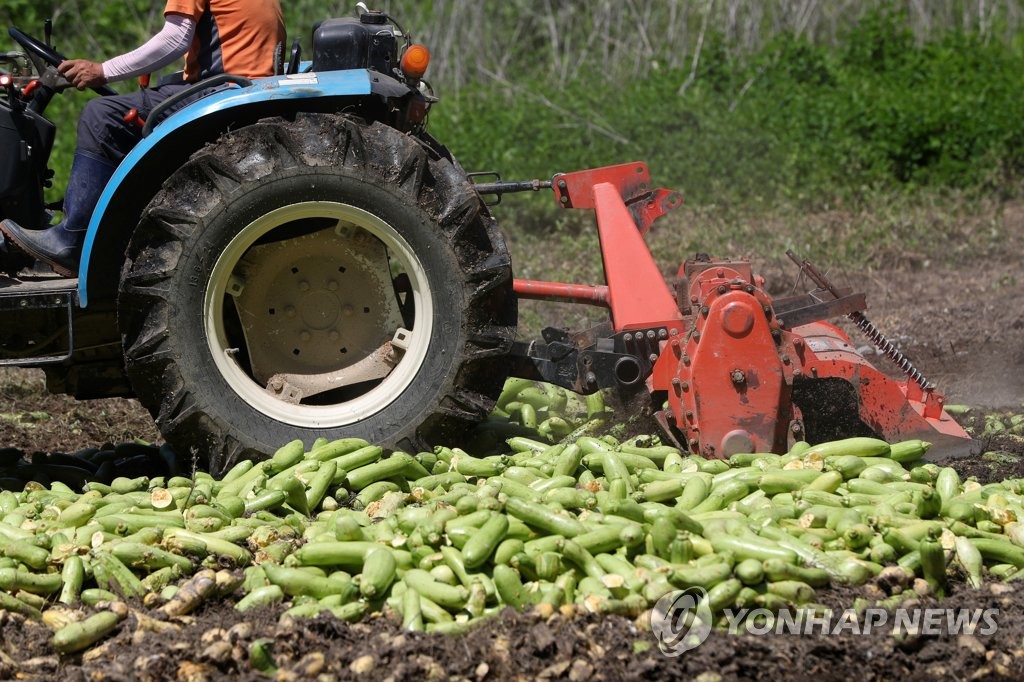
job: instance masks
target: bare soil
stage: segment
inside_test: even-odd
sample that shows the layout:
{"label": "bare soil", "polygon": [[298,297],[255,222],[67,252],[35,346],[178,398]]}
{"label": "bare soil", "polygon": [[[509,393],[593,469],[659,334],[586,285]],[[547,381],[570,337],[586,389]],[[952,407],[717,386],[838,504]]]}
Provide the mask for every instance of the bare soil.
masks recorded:
{"label": "bare soil", "polygon": [[[700,647],[675,659],[661,655],[651,634],[631,620],[620,616],[590,616],[547,620],[509,612],[460,637],[406,633],[386,618],[352,625],[322,617],[279,627],[276,612],[241,615],[223,605],[211,605],[174,633],[154,633],[130,615],[116,636],[84,657],[58,658],[47,645],[49,634],[43,627],[0,618],[0,678],[153,680],[264,679],[248,662],[248,644],[259,638],[269,639],[278,666],[277,679],[568,679],[573,681],[596,679],[830,679],[853,676],[866,680],[955,678],[960,679],[1024,679],[1024,589],[991,584],[976,592],[957,581],[941,605],[947,608],[998,608],[998,632],[988,635],[913,635],[898,637],[883,629],[868,635],[752,636],[715,631]],[[947,402],[972,406],[960,419],[983,441],[986,456],[951,462],[963,475],[986,481],[1024,477],[1024,438],[1007,433],[984,434],[987,414],[1024,412],[1024,267],[1019,256],[1000,262],[984,261],[951,268],[928,267],[923,261],[904,262],[884,271],[830,274],[838,282],[867,292],[870,317],[947,396]],[[86,403],[44,393],[41,374],[23,370],[0,369],[0,448],[13,448],[25,454],[63,452],[139,440],[160,442],[150,417],[132,400],[100,400]],[[836,609],[848,608],[863,591],[835,590],[819,594],[820,600]],[[790,269],[765,271],[774,291],[784,293],[800,285]],[[881,367],[886,359],[868,356]]]}

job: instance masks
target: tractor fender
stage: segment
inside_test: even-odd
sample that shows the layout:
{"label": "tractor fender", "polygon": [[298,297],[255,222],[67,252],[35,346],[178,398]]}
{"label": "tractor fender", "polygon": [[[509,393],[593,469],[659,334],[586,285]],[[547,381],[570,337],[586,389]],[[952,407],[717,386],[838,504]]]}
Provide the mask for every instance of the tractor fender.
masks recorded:
{"label": "tractor fender", "polygon": [[159,123],[123,160],[102,193],[90,221],[84,243],[79,272],[78,294],[80,308],[114,298],[122,265],[124,248],[144,207],[166,179],[194,152],[232,128],[247,124],[260,118],[317,108],[310,100],[344,97],[400,97],[410,92],[409,87],[386,75],[363,69],[301,73],[257,79],[248,87],[233,87],[215,92],[178,111]]}

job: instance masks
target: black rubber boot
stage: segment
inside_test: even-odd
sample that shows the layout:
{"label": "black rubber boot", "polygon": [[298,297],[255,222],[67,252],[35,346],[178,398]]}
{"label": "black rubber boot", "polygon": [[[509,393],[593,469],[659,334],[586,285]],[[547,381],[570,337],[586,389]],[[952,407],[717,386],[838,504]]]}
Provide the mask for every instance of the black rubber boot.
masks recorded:
{"label": "black rubber boot", "polygon": [[35,261],[22,250],[17,247],[11,242],[5,238],[4,234],[0,231],[0,273],[4,274],[8,277],[14,278],[18,275],[19,271],[31,268]]}
{"label": "black rubber boot", "polygon": [[8,239],[34,258],[47,264],[58,274],[71,278],[77,275],[82,246],[92,212],[103,190],[116,168],[113,164],[83,154],[75,153],[64,201],[64,220],[59,224],[39,230],[26,229],[9,219],[0,222],[0,229]]}

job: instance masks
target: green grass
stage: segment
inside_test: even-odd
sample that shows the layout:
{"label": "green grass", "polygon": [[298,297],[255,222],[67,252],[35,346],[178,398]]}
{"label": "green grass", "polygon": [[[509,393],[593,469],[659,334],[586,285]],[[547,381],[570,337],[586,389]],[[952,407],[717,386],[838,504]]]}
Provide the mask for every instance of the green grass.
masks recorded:
{"label": "green grass", "polygon": [[526,68],[510,81],[482,81],[443,95],[431,114],[432,131],[472,170],[498,170],[508,177],[548,177],[555,172],[639,160],[649,161],[656,178],[684,190],[693,204],[749,211],[785,212],[790,205],[816,212],[878,204],[884,212],[891,201],[934,202],[933,195],[948,193],[950,201],[1018,197],[1024,162],[1024,48],[1024,42],[987,41],[977,33],[949,31],[928,42],[918,42],[898,13],[875,12],[847,28],[837,46],[825,46],[780,33],[754,54],[738,54],[719,36],[711,35],[705,44],[696,81],[681,94],[690,69],[659,69],[636,79],[593,70],[573,80],[553,83],[543,70]]}

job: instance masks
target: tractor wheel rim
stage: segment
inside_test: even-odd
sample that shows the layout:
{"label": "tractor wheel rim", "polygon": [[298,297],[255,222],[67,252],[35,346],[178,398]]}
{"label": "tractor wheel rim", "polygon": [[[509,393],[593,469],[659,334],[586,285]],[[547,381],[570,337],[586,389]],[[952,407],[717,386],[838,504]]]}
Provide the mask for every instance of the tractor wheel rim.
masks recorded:
{"label": "tractor wheel rim", "polygon": [[[345,426],[365,419],[381,411],[401,396],[417,376],[426,358],[431,336],[433,315],[433,296],[423,267],[406,240],[388,223],[377,216],[355,206],[333,202],[303,202],[279,208],[262,215],[242,229],[222,251],[213,267],[204,297],[204,319],[207,344],[216,369],[232,390],[252,408],[277,421],[305,428],[329,428]],[[396,366],[378,383],[359,395],[334,404],[294,404],[275,397],[236,359],[239,339],[229,337],[226,313],[225,298],[237,281],[236,270],[243,258],[251,262],[254,244],[284,226],[305,219],[326,219],[373,236],[383,244],[392,263],[409,277],[416,322],[403,339],[404,350]],[[345,365],[361,358],[345,357]],[[387,330],[388,339],[397,330]],[[292,339],[285,339],[283,343],[292,345]],[[392,291],[379,294],[394,296]],[[310,255],[308,248],[301,255]]]}

